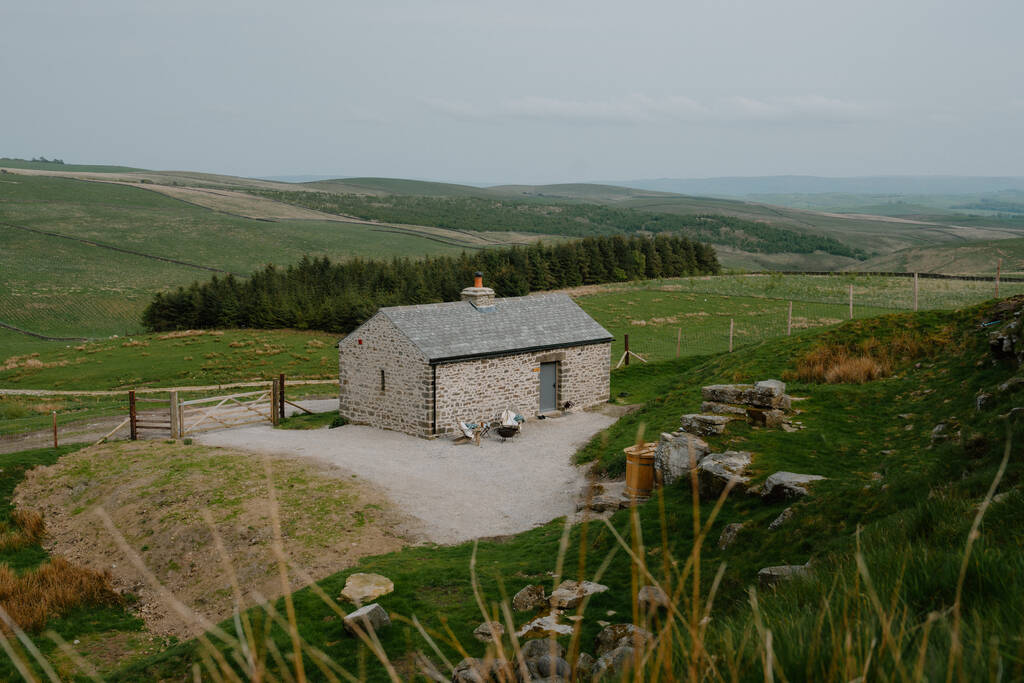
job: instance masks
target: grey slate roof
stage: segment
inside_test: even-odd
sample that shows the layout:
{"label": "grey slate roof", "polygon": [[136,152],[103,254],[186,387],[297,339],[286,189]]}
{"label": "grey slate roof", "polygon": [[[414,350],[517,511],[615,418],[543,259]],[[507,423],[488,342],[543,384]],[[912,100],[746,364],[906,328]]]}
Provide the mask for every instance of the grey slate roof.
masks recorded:
{"label": "grey slate roof", "polygon": [[613,336],[585,312],[566,294],[545,294],[540,295],[494,299],[493,307],[479,310],[468,301],[382,308],[379,313],[385,316],[432,362],[447,361],[525,351],[611,341]]}

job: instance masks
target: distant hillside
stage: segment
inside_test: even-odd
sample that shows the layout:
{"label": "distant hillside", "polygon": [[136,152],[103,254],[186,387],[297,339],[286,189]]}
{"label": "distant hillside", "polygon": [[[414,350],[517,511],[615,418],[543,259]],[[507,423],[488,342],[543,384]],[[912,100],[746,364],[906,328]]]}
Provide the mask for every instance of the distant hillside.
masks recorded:
{"label": "distant hillside", "polygon": [[110,173],[143,171],[143,169],[113,165],[95,165],[69,164],[61,162],[47,161],[46,162],[12,158],[0,157],[0,167],[54,171],[79,172],[95,172]]}
{"label": "distant hillside", "polygon": [[825,193],[864,194],[971,194],[1013,189],[1024,190],[1024,177],[924,176],[821,177],[817,176],[784,175],[778,176],[729,177],[694,179],[647,179],[623,181],[617,184],[643,189],[674,193],[739,197],[768,194],[802,194]]}
{"label": "distant hillside", "polygon": [[930,247],[911,248],[873,258],[850,266],[846,270],[865,271],[892,271],[955,274],[994,275],[998,260],[1002,258],[1002,272],[1006,275],[1024,275],[1024,238],[1012,239],[979,241]]}

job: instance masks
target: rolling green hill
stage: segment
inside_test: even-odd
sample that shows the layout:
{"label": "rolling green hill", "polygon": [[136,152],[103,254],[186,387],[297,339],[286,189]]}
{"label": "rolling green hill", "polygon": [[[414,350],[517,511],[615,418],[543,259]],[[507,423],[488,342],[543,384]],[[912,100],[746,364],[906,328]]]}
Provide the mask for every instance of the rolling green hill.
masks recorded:
{"label": "rolling green hill", "polygon": [[206,278],[211,270],[247,274],[269,263],[292,263],[306,254],[327,255],[333,260],[454,253],[483,246],[481,240],[337,220],[259,220],[213,210],[147,190],[146,186],[90,182],[68,178],[21,175],[0,176],[0,269],[5,274],[0,285],[0,321],[34,332],[52,336],[97,337],[139,331],[141,310],[154,294]]}
{"label": "rolling green hill", "polygon": [[976,274],[995,275],[998,260],[1002,258],[1002,274],[1024,276],[1024,238],[967,242],[933,247],[915,247],[876,257],[852,266],[849,270],[872,271],[894,271],[954,274]]}

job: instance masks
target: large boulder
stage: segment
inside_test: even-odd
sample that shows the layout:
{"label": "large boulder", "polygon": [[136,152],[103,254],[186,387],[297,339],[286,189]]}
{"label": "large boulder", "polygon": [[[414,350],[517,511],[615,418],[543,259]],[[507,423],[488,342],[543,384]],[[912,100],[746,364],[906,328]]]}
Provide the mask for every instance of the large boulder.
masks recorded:
{"label": "large boulder", "polygon": [[780,409],[769,409],[757,407],[746,408],[745,414],[748,420],[752,425],[770,428],[777,428],[782,426],[786,421],[786,413]]}
{"label": "large boulder", "polygon": [[388,594],[394,591],[394,585],[392,581],[383,575],[372,573],[353,573],[347,579],[339,597],[357,605],[362,605],[377,598]]}
{"label": "large boulder", "polygon": [[548,599],[543,585],[529,585],[520,590],[512,599],[512,606],[515,611],[529,611],[547,605]]}
{"label": "large boulder", "polygon": [[758,580],[761,586],[766,588],[775,586],[785,581],[805,575],[809,572],[809,565],[786,565],[772,566],[763,568],[758,571]]}
{"label": "large boulder", "polygon": [[571,668],[568,662],[560,656],[554,656],[546,654],[533,659],[527,660],[526,665],[532,680],[546,680],[557,679],[568,680],[571,674]]}
{"label": "large boulder", "polygon": [[745,473],[752,461],[751,453],[743,451],[727,451],[723,453],[713,453],[706,456],[697,467],[700,497],[705,500],[712,500],[718,498],[729,483],[734,481],[733,490],[743,490],[750,479]]}
{"label": "large boulder", "polygon": [[672,434],[662,433],[655,454],[655,471],[660,474],[662,484],[667,486],[688,475],[693,463],[694,467],[710,450],[707,442],[695,435],[683,432]]}
{"label": "large boulder", "polygon": [[344,617],[344,626],[351,634],[356,634],[360,631],[368,634],[371,630],[377,632],[391,625],[389,615],[378,603],[372,603],[362,607]]}
{"label": "large boulder", "polygon": [[585,652],[581,652],[577,657],[574,667],[574,680],[582,682],[591,680],[596,661],[593,656]]}
{"label": "large boulder", "polygon": [[824,480],[826,478],[819,475],[795,473],[784,471],[780,471],[768,476],[761,490],[762,498],[769,501],[774,501],[798,498],[808,495],[808,491],[805,485],[814,481]]}
{"label": "large boulder", "polygon": [[561,582],[551,594],[549,598],[549,603],[552,608],[559,609],[574,609],[585,597],[608,590],[608,586],[588,581],[579,582],[572,580],[566,580]]}
{"label": "large boulder", "polygon": [[702,414],[683,414],[680,419],[680,427],[682,431],[701,436],[707,436],[721,434],[723,433],[726,425],[733,419],[727,416]]}

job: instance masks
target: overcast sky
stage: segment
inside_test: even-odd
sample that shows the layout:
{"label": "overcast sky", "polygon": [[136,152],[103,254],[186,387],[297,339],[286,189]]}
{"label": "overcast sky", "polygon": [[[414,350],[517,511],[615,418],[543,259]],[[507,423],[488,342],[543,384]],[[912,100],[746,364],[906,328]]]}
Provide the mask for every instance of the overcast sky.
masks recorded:
{"label": "overcast sky", "polygon": [[296,174],[371,175],[479,182],[545,182],[788,174],[845,175],[900,174],[1024,175],[1024,3],[1019,0],[841,0],[511,1],[175,0],[156,3],[145,0],[4,0],[0,13],[0,156],[58,156],[69,162],[99,162],[257,176]]}

